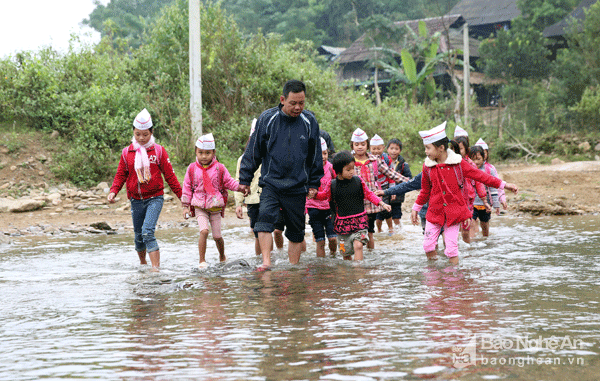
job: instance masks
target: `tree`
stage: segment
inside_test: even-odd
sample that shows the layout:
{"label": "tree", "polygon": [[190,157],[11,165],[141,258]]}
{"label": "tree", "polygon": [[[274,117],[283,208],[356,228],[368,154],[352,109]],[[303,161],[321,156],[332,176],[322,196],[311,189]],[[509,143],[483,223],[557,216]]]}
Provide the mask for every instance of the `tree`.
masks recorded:
{"label": "tree", "polygon": [[544,28],[562,19],[574,6],[576,0],[520,0],[516,3],[523,14],[512,21],[511,30],[499,30],[496,36],[492,36],[481,43],[479,51],[486,75],[496,78],[506,78],[521,81],[525,79],[548,78],[550,63],[547,58],[550,53],[546,47],[547,43],[542,34]]}
{"label": "tree", "polygon": [[[102,37],[112,34],[113,40],[118,38],[126,40],[131,47],[136,48],[140,46],[144,39],[143,32],[159,13],[163,7],[172,3],[172,0],[111,0],[105,7],[99,0],[95,0],[96,7],[90,14],[88,19],[84,19],[82,23],[91,27],[101,33]],[[108,19],[114,21],[109,26],[105,23]]]}

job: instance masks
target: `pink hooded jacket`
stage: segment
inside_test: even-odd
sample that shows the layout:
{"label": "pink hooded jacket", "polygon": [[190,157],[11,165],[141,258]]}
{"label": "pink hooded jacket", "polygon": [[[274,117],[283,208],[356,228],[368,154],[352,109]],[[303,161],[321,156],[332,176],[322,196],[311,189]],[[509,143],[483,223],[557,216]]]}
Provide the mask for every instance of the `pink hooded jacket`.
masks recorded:
{"label": "pink hooded jacket", "polygon": [[227,189],[234,191],[238,191],[239,183],[233,179],[224,165],[218,162],[215,157],[207,169],[208,175],[212,181],[212,185],[215,190],[213,195],[206,193],[203,180],[203,171],[200,164],[196,162],[190,164],[187,169],[184,180],[181,201],[184,206],[192,205],[199,208],[206,209],[217,207],[223,208],[226,204],[228,196]]}

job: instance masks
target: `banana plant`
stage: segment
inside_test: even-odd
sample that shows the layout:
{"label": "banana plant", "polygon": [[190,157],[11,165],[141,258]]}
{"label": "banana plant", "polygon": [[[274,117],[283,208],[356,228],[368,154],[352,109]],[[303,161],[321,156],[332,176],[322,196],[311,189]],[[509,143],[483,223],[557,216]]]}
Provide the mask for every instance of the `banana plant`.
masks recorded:
{"label": "banana plant", "polygon": [[[439,45],[439,41],[441,33],[437,32],[429,38],[426,26],[424,22],[420,21],[418,27],[418,34],[414,32],[411,28],[407,27],[409,37],[415,41],[414,47],[412,50],[416,52],[417,60],[412,55],[408,48],[401,49],[400,55],[401,61],[400,65],[395,59],[388,62],[380,61],[379,64],[382,69],[391,75],[394,80],[402,82],[409,88],[409,96],[407,100],[413,104],[417,104],[417,94],[420,87],[424,84],[427,95],[429,99],[435,98],[436,87],[433,75],[437,66],[443,64],[449,56],[457,53],[458,51],[454,50],[438,53]],[[417,62],[422,62],[423,66],[417,71]]]}

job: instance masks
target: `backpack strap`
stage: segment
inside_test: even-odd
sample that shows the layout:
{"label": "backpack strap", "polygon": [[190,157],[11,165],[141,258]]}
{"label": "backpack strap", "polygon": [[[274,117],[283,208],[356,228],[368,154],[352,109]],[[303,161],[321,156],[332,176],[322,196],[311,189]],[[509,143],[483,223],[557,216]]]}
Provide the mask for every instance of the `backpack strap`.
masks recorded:
{"label": "backpack strap", "polygon": [[464,199],[468,201],[468,196],[466,192],[465,182],[464,175],[463,173],[461,164],[459,162],[458,166],[460,171],[460,177],[459,177],[456,169],[456,165],[454,166],[453,167],[457,181]]}

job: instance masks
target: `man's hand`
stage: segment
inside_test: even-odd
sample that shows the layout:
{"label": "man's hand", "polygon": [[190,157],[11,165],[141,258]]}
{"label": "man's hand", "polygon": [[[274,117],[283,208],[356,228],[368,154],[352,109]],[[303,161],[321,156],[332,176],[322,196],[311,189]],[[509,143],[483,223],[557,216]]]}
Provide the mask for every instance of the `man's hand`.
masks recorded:
{"label": "man's hand", "polygon": [[390,206],[392,205],[387,204],[382,201],[380,204],[380,206],[382,206],[387,212],[391,212],[392,207]]}
{"label": "man's hand", "polygon": [[240,184],[238,188],[239,193],[240,192],[246,197],[251,194],[250,190],[250,186],[246,185],[244,185]]}
{"label": "man's hand", "polygon": [[418,211],[412,210],[411,213],[411,221],[413,224],[414,225],[418,225],[419,223]]}
{"label": "man's hand", "polygon": [[238,207],[237,205],[235,212],[236,210],[236,217],[239,219],[243,219],[243,209],[241,205],[239,205]]}
{"label": "man's hand", "polygon": [[310,188],[307,195],[307,199],[313,199],[316,195],[318,191],[317,189],[311,188]]}

